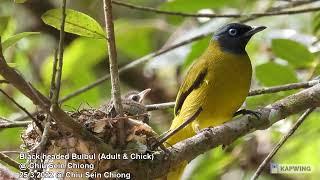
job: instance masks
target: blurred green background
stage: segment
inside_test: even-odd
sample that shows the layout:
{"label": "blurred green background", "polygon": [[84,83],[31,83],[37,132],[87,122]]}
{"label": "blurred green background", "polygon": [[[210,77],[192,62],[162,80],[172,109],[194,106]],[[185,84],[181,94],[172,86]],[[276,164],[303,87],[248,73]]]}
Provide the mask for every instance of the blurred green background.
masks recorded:
{"label": "blurred green background", "polygon": [[[320,74],[319,55],[320,13],[314,12],[302,14],[264,17],[257,18],[246,23],[250,25],[266,25],[267,29],[253,38],[246,48],[252,61],[254,73],[252,88],[267,87],[290,83],[308,81]],[[5,50],[5,57],[24,77],[44,93],[48,94],[50,84],[53,55],[59,39],[59,31],[45,24],[41,19],[41,15],[50,9],[59,8],[61,1],[28,0],[22,3],[16,3],[11,0],[0,0],[0,33],[3,41],[18,33],[27,32],[41,32],[27,36]],[[115,32],[119,66],[123,66],[147,54],[190,38],[203,33],[212,32],[220,26],[229,22],[236,22],[240,19],[212,18],[186,18],[174,16],[169,16],[130,9],[114,5]],[[290,128],[299,115],[295,115],[263,131],[257,131],[239,139],[225,150],[217,148],[202,155],[191,162],[183,176],[187,179],[249,179],[258,166],[274,145]],[[145,64],[129,70],[120,76],[122,94],[131,90],[141,90],[151,87],[152,91],[148,97],[147,104],[174,101],[180,83],[186,71],[195,58],[206,48],[211,36],[176,49],[153,59]],[[106,43],[103,39],[90,38],[66,33],[61,96],[64,96],[84,86],[93,82],[103,75],[108,74]],[[260,179],[318,179],[320,175],[320,111],[314,111],[271,161],[281,164],[307,164],[313,167],[312,173],[306,174],[270,174],[269,169],[264,172]],[[320,2],[296,0],[304,2],[293,8],[294,1],[276,0],[215,0],[173,0],[169,1],[157,0],[131,0],[125,2],[167,10],[194,13],[243,13],[272,11],[281,6],[282,10],[295,9],[300,9],[320,6]],[[93,107],[97,108],[108,101],[110,97],[111,82],[107,81],[100,85],[63,103],[62,108],[68,111],[80,108]],[[84,13],[93,18],[103,27],[104,23],[102,0],[78,1],[68,1],[68,8]],[[25,129],[19,128],[0,129],[0,151],[9,150],[20,150],[21,143],[20,134]],[[294,90],[267,95],[262,95],[248,98],[245,104],[247,108],[252,109],[264,106],[298,91]],[[172,109],[151,112],[151,126],[160,133],[168,129],[173,117]],[[13,120],[25,115],[0,93],[0,117]],[[10,85],[0,84],[0,88],[4,90],[31,113],[37,109],[29,100]],[[11,156],[16,159],[16,154]]]}

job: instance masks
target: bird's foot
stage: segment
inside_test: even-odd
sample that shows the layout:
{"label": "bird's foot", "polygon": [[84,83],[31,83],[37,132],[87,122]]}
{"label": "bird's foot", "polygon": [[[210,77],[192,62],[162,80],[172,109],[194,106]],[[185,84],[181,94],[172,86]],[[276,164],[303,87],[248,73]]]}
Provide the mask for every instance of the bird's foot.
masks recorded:
{"label": "bird's foot", "polygon": [[237,116],[241,114],[242,115],[247,115],[247,114],[255,116],[258,120],[259,119],[261,118],[261,113],[257,111],[250,110],[244,109],[242,109],[240,110],[235,113],[234,113],[233,117]]}
{"label": "bird's foot", "polygon": [[164,159],[165,160],[166,160],[170,157],[171,153],[162,143],[159,147],[160,147],[160,149],[164,151],[164,157],[163,155]]}

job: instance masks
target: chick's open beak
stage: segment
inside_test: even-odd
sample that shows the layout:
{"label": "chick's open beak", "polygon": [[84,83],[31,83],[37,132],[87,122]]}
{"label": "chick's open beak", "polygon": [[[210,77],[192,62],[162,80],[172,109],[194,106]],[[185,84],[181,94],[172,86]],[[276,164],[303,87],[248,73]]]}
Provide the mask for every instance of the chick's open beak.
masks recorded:
{"label": "chick's open beak", "polygon": [[146,89],[142,91],[139,93],[138,94],[139,98],[138,102],[141,103],[142,103],[142,102],[149,93],[150,93],[151,89],[149,88],[147,89]]}

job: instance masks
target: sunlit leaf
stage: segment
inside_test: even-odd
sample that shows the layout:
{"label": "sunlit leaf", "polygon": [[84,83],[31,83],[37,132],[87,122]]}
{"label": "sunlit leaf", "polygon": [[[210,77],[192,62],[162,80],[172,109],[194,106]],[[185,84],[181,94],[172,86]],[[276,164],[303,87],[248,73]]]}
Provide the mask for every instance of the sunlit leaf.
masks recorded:
{"label": "sunlit leaf", "polygon": [[[75,34],[86,37],[97,38],[106,38],[106,37],[105,33],[99,23],[91,17],[81,12],[70,9],[66,10],[65,31],[67,32]],[[59,30],[60,30],[61,22],[62,18],[61,17],[61,9],[51,9],[44,13],[41,17],[45,24],[49,25]]]}
{"label": "sunlit leaf", "polygon": [[21,33],[20,33],[10,37],[4,41],[2,42],[2,46],[3,50],[4,50],[18,42],[20,40],[24,38],[32,35],[37,35],[41,33],[39,32],[23,32]]}
{"label": "sunlit leaf", "polygon": [[270,62],[256,66],[255,70],[257,79],[262,85],[267,86],[273,86],[282,84],[291,83],[297,82],[297,76],[295,72],[290,66],[282,65],[273,62]]}
{"label": "sunlit leaf", "polygon": [[314,57],[312,53],[302,44],[292,40],[286,39],[273,39],[272,42],[272,51],[273,51],[275,55],[284,60],[288,61],[288,63],[296,67],[305,67],[310,65],[314,59]]}

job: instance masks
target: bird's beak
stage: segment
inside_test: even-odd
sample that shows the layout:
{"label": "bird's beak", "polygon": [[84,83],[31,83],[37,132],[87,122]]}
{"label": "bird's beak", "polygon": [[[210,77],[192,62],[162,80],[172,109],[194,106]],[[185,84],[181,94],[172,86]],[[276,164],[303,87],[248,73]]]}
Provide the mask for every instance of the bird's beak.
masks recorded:
{"label": "bird's beak", "polygon": [[146,89],[142,91],[139,93],[138,94],[139,98],[140,97],[138,101],[139,103],[143,103],[142,102],[146,96],[150,93],[151,89],[149,88],[147,89]]}
{"label": "bird's beak", "polygon": [[259,27],[255,27],[249,31],[244,34],[245,37],[250,37],[259,32],[267,28],[265,27],[267,26],[257,26]]}

